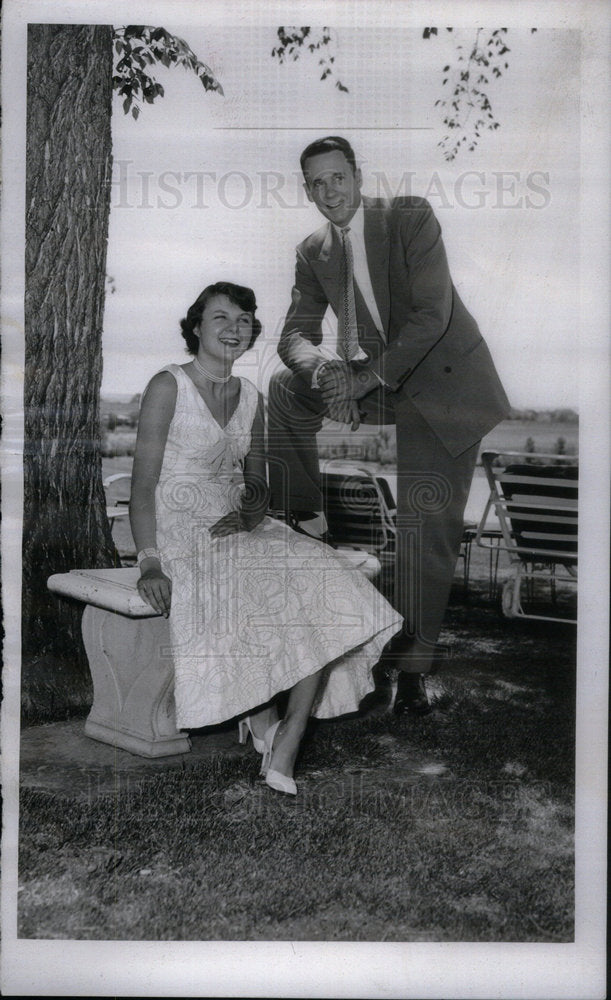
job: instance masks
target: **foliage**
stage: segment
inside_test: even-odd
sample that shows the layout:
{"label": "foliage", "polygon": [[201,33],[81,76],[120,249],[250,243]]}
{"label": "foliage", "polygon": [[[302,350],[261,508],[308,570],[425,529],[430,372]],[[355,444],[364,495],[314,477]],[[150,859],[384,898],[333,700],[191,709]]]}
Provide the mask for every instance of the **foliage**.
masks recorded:
{"label": "foliage", "polygon": [[[472,152],[478,144],[483,131],[496,131],[501,125],[496,119],[487,92],[489,84],[502,76],[509,67],[506,57],[511,50],[507,44],[508,29],[504,27],[486,33],[481,27],[476,30],[475,41],[466,49],[460,42],[456,46],[457,57],[455,66],[448,64],[443,67],[443,86],[446,96],[435,100],[435,106],[440,107],[444,114],[443,122],[449,131],[438,143],[447,162],[454,160],[460,150],[465,148]],[[318,29],[294,26],[277,28],[279,44],[272,49],[272,55],[282,64],[290,58],[295,62],[304,50],[320,56],[319,63],[322,69],[321,81],[333,75],[335,56],[330,54],[333,42],[330,28],[326,26]],[[424,27],[422,38],[426,40],[438,35],[438,27]],[[337,78],[334,86],[347,93],[348,88]],[[453,27],[445,27],[448,34],[453,32]],[[531,33],[536,32],[537,28],[531,28]]]}
{"label": "foliage", "polygon": [[224,94],[221,85],[210,68],[198,59],[186,42],[162,28],[138,25],[114,29],[114,46],[117,58],[112,79],[114,90],[123,97],[123,109],[126,115],[130,110],[134,119],[138,118],[143,102],[151,104],[164,94],[164,89],[146,68],[159,62],[167,68],[174,65],[181,65],[195,73],[205,89]]}
{"label": "foliage", "polygon": [[[439,106],[444,112],[443,122],[450,131],[437,143],[444,151],[444,158],[448,161],[453,161],[463,145],[473,152],[483,130],[497,130],[500,126],[493,113],[491,103],[483,87],[489,84],[491,75],[498,79],[509,66],[504,56],[511,51],[506,43],[507,27],[492,31],[486,42],[482,41],[483,27],[476,30],[475,40],[466,53],[463,45],[456,44],[457,58],[456,66],[446,65],[443,69],[444,76],[442,85],[448,95],[435,101],[435,106]],[[436,28],[426,28],[422,37],[426,39],[437,33]]]}
{"label": "foliage", "polygon": [[[486,89],[493,79],[499,79],[509,67],[506,57],[511,50],[507,44],[508,29],[503,27],[490,32],[486,41],[481,40],[489,34],[481,27],[476,30],[475,40],[466,52],[464,45],[456,44],[457,59],[455,67],[449,64],[443,67],[443,83],[447,96],[436,100],[434,105],[441,108],[444,114],[443,122],[450,131],[437,143],[444,150],[444,158],[448,161],[454,160],[462,147],[472,152],[478,144],[482,131],[495,131],[501,124],[496,120]],[[423,39],[429,39],[439,33],[437,27],[426,27],[423,32]],[[446,27],[447,33],[454,30],[450,27]],[[531,34],[538,29],[532,28]]]}
{"label": "foliage", "polygon": [[135,435],[123,433],[115,430],[110,430],[103,433],[101,444],[101,454],[103,458],[114,458],[128,456],[133,456],[135,452]]}
{"label": "foliage", "polygon": [[[276,57],[282,64],[290,57],[294,62],[298,59],[303,47],[311,54],[318,53],[320,57],[318,61],[322,71],[320,79],[324,80],[333,75],[335,58],[333,54],[333,43],[330,28],[326,26],[319,29],[313,29],[309,27],[278,27],[277,34],[280,44],[272,49],[272,57]],[[348,92],[348,88],[337,78],[334,83],[337,89],[344,92]]]}

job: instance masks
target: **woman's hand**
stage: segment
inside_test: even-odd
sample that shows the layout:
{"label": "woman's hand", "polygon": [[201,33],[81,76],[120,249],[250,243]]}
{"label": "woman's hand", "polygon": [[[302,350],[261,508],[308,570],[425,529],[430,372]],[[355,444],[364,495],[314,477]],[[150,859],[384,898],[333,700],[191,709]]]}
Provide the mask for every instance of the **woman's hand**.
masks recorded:
{"label": "woman's hand", "polygon": [[137,584],[138,593],[153,609],[167,618],[170,612],[172,584],[170,578],[163,573],[160,568],[150,568],[141,574]]}
{"label": "woman's hand", "polygon": [[254,530],[257,526],[265,518],[265,511],[253,512],[246,512],[242,510],[237,510],[225,515],[210,528],[210,534],[212,538],[224,537],[237,533]]}

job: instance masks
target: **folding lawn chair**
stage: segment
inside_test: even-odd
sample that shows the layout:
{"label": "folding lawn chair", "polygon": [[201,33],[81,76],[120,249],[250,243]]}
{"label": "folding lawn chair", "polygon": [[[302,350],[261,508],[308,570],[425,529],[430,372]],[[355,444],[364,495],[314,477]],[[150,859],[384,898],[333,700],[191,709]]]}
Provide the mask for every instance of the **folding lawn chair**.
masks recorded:
{"label": "folding lawn chair", "polygon": [[[396,549],[396,502],[387,479],[382,475],[341,459],[326,461],[321,474],[324,506],[330,532],[338,544],[350,547],[363,548],[376,555],[388,569],[393,566]],[[475,537],[477,525],[471,522],[465,522],[460,554],[464,561],[463,582],[466,594],[468,590],[471,545]],[[489,532],[487,527],[486,537],[498,537],[498,532]]]}
{"label": "folding lawn chair", "polygon": [[522,586],[525,582],[526,599],[532,603],[535,593],[535,581],[543,579],[550,583],[553,604],[557,601],[557,581],[577,583],[578,489],[578,470],[576,458],[518,452],[484,451],[482,461],[490,487],[490,495],[478,528],[476,542],[480,547],[489,548],[491,543],[485,536],[485,526],[490,509],[495,509],[503,536],[497,547],[509,554],[510,571],[502,589],[502,611],[507,616],[561,622],[575,622],[576,618],[567,618],[525,611],[522,602]]}
{"label": "folding lawn chair", "polygon": [[382,477],[378,477],[366,468],[339,461],[325,463],[325,470],[321,474],[323,502],[329,530],[335,541],[341,547],[363,549],[377,556],[394,556],[396,535],[396,505],[387,481]]}

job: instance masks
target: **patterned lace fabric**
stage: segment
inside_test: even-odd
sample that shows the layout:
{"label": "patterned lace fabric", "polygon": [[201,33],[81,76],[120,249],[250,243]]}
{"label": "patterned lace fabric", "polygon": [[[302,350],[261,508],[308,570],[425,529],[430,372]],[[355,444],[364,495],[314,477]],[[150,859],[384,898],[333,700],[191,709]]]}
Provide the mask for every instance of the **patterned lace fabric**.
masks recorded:
{"label": "patterned lace fabric", "polygon": [[390,637],[400,629],[402,620],[367,579],[335,550],[293,531],[280,521],[267,517],[252,531],[213,540],[208,530],[223,515],[240,507],[243,461],[249,449],[258,396],[255,386],[243,378],[238,406],[224,429],[218,424],[181,365],[165,367],[177,381],[177,397],[156,493],[157,542],[164,569],[172,580],[172,602],[170,618],[171,654],[174,662],[177,723],[180,728],[196,728],[219,723],[258,706],[320,668],[327,667],[312,713],[324,719],[356,710],[364,695],[374,687],[370,671]]}

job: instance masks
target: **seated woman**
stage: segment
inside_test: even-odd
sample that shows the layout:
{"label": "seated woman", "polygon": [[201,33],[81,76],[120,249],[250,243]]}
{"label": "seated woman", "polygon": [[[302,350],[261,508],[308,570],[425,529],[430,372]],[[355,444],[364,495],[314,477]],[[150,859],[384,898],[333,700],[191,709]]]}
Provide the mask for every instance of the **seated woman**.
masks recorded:
{"label": "seated woman", "polygon": [[[310,713],[323,719],[354,711],[365,694],[373,689],[372,670],[386,642],[401,628],[401,618],[363,575],[349,566],[339,552],[266,516],[268,497],[264,448],[264,417],[261,397],[252,382],[232,375],[232,363],[253,345],[261,330],[253,291],[224,281],[205,288],[180,324],[192,361],[183,365],[170,364],[152,378],[143,396],[133,470],[130,518],[138,553],[140,595],[156,610],[168,618],[174,667],[177,724],[181,728],[200,728],[242,715],[240,734],[245,741],[250,730],[255,748],[263,755],[262,771],[270,788],[296,795],[293,769]],[[285,718],[278,720],[275,697],[289,691]]]}

